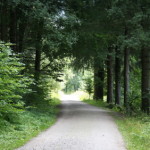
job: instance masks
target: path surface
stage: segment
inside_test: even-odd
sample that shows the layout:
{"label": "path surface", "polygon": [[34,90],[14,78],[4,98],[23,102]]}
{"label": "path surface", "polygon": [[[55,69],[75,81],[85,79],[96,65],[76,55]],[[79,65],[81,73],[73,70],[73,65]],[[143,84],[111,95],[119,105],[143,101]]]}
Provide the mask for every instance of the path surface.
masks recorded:
{"label": "path surface", "polygon": [[113,119],[109,114],[109,112],[90,105],[84,103],[76,100],[63,100],[62,105],[62,110],[59,118],[55,125],[39,135],[38,137],[34,138],[29,142],[25,145],[17,150],[126,150],[123,140],[115,124]]}

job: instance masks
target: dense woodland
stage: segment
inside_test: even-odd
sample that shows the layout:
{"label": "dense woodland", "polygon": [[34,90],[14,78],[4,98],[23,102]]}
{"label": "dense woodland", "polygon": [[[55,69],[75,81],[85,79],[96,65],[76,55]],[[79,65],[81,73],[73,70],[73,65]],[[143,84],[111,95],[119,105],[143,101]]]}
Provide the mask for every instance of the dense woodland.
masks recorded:
{"label": "dense woodland", "polygon": [[91,94],[93,91],[94,100],[103,101],[104,96],[107,96],[107,103],[125,108],[126,113],[130,114],[142,111],[148,114],[150,113],[150,29],[150,0],[61,0],[1,0],[0,3],[0,86],[0,117],[8,120],[10,113],[28,106],[36,105],[38,103],[47,99],[50,92],[58,86],[58,82],[62,82],[62,77],[64,74],[64,69],[68,63],[68,59],[73,68],[79,72],[91,69],[94,75],[92,80],[87,80],[87,84],[86,88]]}

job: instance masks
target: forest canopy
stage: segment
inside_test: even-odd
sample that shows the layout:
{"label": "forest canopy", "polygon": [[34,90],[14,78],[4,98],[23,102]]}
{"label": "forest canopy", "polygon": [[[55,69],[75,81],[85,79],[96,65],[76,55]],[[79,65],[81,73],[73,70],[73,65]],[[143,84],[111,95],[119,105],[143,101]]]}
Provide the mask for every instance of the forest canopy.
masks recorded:
{"label": "forest canopy", "polygon": [[[126,113],[130,114],[142,111],[148,114],[150,113],[150,52],[149,48],[150,32],[150,4],[149,0],[92,0],[35,0],[31,1],[27,0],[1,0],[0,5],[0,66],[0,104],[2,116],[9,109],[13,110],[25,106],[36,105],[38,100],[34,101],[40,93],[39,101],[47,99],[51,92],[59,87],[59,82],[63,82],[62,77],[68,64],[77,72],[90,70],[94,75],[84,79],[85,83],[85,90],[93,95],[94,100],[100,101],[104,101],[104,97],[107,97],[106,102],[111,105],[115,105],[119,107],[125,107]],[[74,80],[78,80],[82,75],[79,73],[74,73],[79,77]],[[73,79],[67,82],[73,82]]]}

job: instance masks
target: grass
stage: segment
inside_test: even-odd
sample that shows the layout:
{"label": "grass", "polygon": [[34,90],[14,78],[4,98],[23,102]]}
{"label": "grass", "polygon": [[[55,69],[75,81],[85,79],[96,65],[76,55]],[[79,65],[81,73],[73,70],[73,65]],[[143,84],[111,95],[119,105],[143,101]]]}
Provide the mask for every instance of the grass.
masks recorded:
{"label": "grass", "polygon": [[[148,116],[144,114],[141,113],[141,114],[134,116],[130,116],[120,115],[123,117],[116,117],[115,115],[116,122],[120,131],[122,134],[126,144],[127,149],[130,150],[150,150],[150,116]],[[87,100],[82,100],[85,102],[91,105],[93,105],[99,107],[108,108],[108,104],[105,104],[107,103],[101,101]],[[119,110],[117,109],[115,108],[115,110]]]}
{"label": "grass", "polygon": [[104,102],[99,100],[99,101],[87,99],[86,99],[82,101],[84,101],[84,102],[94,106],[106,108],[107,106],[108,105]]}
{"label": "grass", "polygon": [[150,150],[150,117],[142,116],[143,115],[136,117],[126,117],[120,120],[119,119],[116,121],[119,128],[125,140],[125,142],[127,146],[128,150]]}
{"label": "grass", "polygon": [[32,138],[39,134],[42,131],[46,129],[55,123],[57,117],[56,117],[59,110],[57,106],[60,102],[59,100],[54,100],[49,103],[49,102],[42,103],[35,107],[30,107],[25,110],[20,112],[20,113],[12,115],[11,117],[13,117],[13,121],[7,121],[0,118],[0,150],[13,150],[23,145]]}

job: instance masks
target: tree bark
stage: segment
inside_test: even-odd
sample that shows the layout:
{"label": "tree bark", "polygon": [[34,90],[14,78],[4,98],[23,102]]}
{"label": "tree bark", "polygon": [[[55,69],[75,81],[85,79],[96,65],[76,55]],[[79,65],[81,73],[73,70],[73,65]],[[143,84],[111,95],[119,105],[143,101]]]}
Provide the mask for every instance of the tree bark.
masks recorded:
{"label": "tree bark", "polygon": [[[0,40],[2,40],[2,15],[0,15]],[[0,7],[0,14],[4,13],[3,12],[2,8],[3,10],[2,4],[2,0],[0,2],[1,2]]]}
{"label": "tree bark", "polygon": [[15,45],[11,46],[13,50],[17,53],[18,53],[17,46],[17,19],[16,8],[12,8],[11,6],[10,11],[10,28],[9,32],[10,42]]}
{"label": "tree bark", "polygon": [[19,26],[19,35],[18,48],[19,53],[23,52],[23,44],[25,32],[26,24],[24,23],[20,23]]}
{"label": "tree bark", "polygon": [[[129,96],[130,82],[130,78],[129,80],[130,74],[130,70],[129,66],[130,58],[130,49],[127,47],[125,47],[124,52],[124,105],[126,109],[127,114],[130,114],[130,107]],[[127,26],[125,26],[125,27],[125,36],[127,37],[125,37],[127,40],[128,30]]]}
{"label": "tree bark", "polygon": [[97,100],[103,100],[104,92],[103,90],[104,86],[104,64],[99,65],[98,68],[96,64],[94,67],[94,99]]}
{"label": "tree bark", "polygon": [[18,24],[18,50],[20,54],[21,52],[22,54],[24,45],[23,42],[24,44],[25,33],[27,26],[28,19],[27,16],[26,17],[23,11],[25,9],[26,9],[24,5],[22,4],[21,3],[18,7],[17,11],[18,17],[18,18],[20,21]]}
{"label": "tree bark", "polygon": [[120,98],[121,100],[121,62],[120,53],[120,49],[119,51],[116,47],[115,65],[115,104],[121,105],[120,104],[121,102]]}
{"label": "tree bark", "polygon": [[35,44],[36,42],[35,49],[36,47],[35,60],[35,80],[38,82],[39,81],[40,73],[41,57],[41,47],[42,49],[41,45],[42,46],[41,42],[43,27],[43,21],[41,21],[38,23],[37,32],[36,30],[37,34],[36,36],[36,40]]}
{"label": "tree bark", "polygon": [[141,51],[142,61],[142,86],[141,84],[142,88],[142,104],[141,108],[143,112],[150,114],[150,50],[148,49],[143,48]]}
{"label": "tree bark", "polygon": [[124,52],[124,105],[126,108],[128,114],[130,112],[129,108],[130,110],[129,103],[129,76],[130,70],[129,69],[130,55],[130,51],[127,47]]}
{"label": "tree bark", "polygon": [[107,57],[107,103],[112,103],[113,101],[113,74],[114,68],[113,70],[114,65],[113,62],[114,64],[113,56],[112,52],[113,52],[112,48],[109,48],[109,52],[108,50],[109,53]]}
{"label": "tree bark", "polygon": [[1,27],[0,25],[1,29],[0,27],[1,36],[2,37],[0,37],[2,41],[7,42],[8,42],[8,7],[7,0],[2,0],[1,10],[1,14],[3,15],[0,15],[1,19]]}

